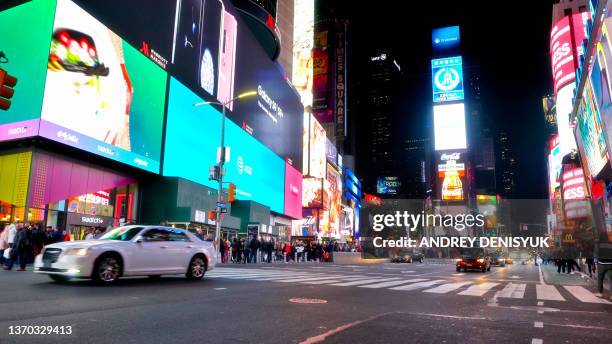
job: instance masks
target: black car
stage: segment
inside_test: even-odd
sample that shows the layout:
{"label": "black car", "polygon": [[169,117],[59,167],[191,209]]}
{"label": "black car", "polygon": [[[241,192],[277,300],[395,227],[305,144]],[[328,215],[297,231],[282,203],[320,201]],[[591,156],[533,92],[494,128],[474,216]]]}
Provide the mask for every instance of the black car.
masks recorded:
{"label": "black car", "polygon": [[490,255],[491,265],[495,265],[498,266],[503,267],[506,265],[506,261],[504,257],[500,254],[496,253],[494,253]]}

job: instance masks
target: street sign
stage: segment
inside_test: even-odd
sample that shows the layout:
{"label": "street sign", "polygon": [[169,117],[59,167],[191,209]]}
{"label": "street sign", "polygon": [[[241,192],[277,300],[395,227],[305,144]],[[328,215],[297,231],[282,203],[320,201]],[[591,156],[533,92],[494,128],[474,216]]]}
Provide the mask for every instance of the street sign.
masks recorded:
{"label": "street sign", "polygon": [[216,206],[221,209],[225,209],[227,208],[227,204],[223,202],[218,202],[217,201]]}

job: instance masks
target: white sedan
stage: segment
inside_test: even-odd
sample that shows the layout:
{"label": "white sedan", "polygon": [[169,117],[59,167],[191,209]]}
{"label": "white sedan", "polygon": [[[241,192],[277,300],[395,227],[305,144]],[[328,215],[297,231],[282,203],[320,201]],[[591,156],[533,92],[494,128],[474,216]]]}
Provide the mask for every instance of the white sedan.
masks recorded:
{"label": "white sedan", "polygon": [[48,274],[54,281],[66,281],[72,278],[91,278],[98,283],[111,284],[123,276],[145,276],[156,277],[169,274],[185,274],[188,279],[200,279],[204,276],[205,272],[213,269],[215,264],[214,248],[211,242],[203,241],[191,233],[181,229],[159,226],[136,226],[120,227],[112,230],[95,240],[71,241],[52,244],[45,247],[35,260],[34,269],[36,273]]}

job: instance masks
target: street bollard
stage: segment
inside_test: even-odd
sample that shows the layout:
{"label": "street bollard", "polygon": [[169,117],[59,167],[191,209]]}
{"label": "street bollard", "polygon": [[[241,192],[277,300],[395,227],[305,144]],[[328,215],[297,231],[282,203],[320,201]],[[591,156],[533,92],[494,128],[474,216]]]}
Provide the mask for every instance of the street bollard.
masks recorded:
{"label": "street bollard", "polygon": [[297,252],[294,252],[294,262],[298,263],[296,262],[298,262],[297,257]]}
{"label": "street bollard", "polygon": [[305,257],[305,262],[308,262],[308,253],[306,252],[304,253]]}
{"label": "street bollard", "polygon": [[285,252],[283,252],[283,259],[284,263],[287,263],[287,253]]}

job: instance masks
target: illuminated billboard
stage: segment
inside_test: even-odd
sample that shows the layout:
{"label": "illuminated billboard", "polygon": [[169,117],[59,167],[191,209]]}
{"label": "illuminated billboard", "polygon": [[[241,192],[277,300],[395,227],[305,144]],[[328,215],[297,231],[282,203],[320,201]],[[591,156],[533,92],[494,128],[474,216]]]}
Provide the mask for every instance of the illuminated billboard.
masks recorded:
{"label": "illuminated billboard", "polygon": [[402,184],[400,178],[396,176],[388,176],[384,177],[377,177],[377,194],[397,194],[400,190]]}
{"label": "illuminated billboard", "polygon": [[560,88],[575,80],[575,73],[574,48],[572,45],[572,38],[570,26],[570,17],[565,17],[560,20],[552,27],[550,37],[550,49],[555,96]]}
{"label": "illuminated billboard", "polygon": [[580,105],[577,116],[576,133],[580,138],[580,146],[581,152],[586,158],[588,168],[593,178],[597,177],[604,167],[608,164],[609,160],[608,152],[598,106],[595,102],[593,95],[593,89],[589,78],[585,86],[583,95],[580,101]]}
{"label": "illuminated billboard", "polygon": [[0,32],[7,33],[2,35],[0,50],[4,52],[8,60],[0,66],[18,79],[9,109],[0,113],[0,141],[11,140],[38,135],[38,127],[43,96],[46,73],[46,68],[52,32],[55,1],[32,1],[7,10],[0,12]]}
{"label": "illuminated billboard", "polygon": [[560,153],[560,147],[559,142],[558,135],[555,135],[553,139],[550,140],[549,146],[550,152],[548,157],[549,179],[549,195],[553,195],[555,191],[560,185],[560,175],[562,167],[562,159],[563,157]]}
{"label": "illuminated billboard", "polygon": [[[595,56],[591,73],[592,86],[592,90],[595,103],[599,111],[600,118],[607,134],[607,138],[612,138],[612,88],[610,68],[612,65],[612,42],[609,30],[612,26],[612,18],[607,18],[602,26],[600,39],[597,42],[595,50]],[[607,150],[610,151],[610,142],[607,142]]]}
{"label": "illuminated billboard", "polygon": [[325,130],[312,114],[304,113],[303,132],[303,171],[305,176],[320,178],[325,178],[326,150],[327,139]]}
{"label": "illuminated billboard", "polygon": [[58,0],[47,66],[46,83],[42,107],[39,135],[44,137],[155,173],[159,172],[159,167],[166,89],[167,74],[159,67],[89,14],[69,0]]}
{"label": "illuminated billboard", "polygon": [[342,180],[338,172],[331,164],[327,164],[327,176],[326,180],[327,182],[324,186],[328,200],[324,200],[324,204],[327,203],[326,208],[328,210],[319,214],[326,213],[324,221],[327,221],[327,226],[322,227],[326,230],[320,230],[319,232],[325,237],[339,237],[340,233],[341,206],[342,188]]}
{"label": "illuminated billboard", "polygon": [[336,145],[328,138],[326,141],[326,157],[327,161],[332,163],[334,166],[338,166],[338,151]]}
{"label": "illuminated billboard", "polygon": [[292,166],[286,163],[285,168],[285,191],[284,210],[284,214],[290,217],[297,219],[302,218],[302,194],[303,176],[299,171]]}
{"label": "illuminated billboard", "polygon": [[[164,176],[181,177],[215,189],[219,187],[217,181],[208,179],[209,166],[216,165],[217,150],[220,140],[220,130],[210,130],[210,128],[221,128],[221,113],[210,105],[195,107],[191,104],[203,101],[200,97],[176,80],[171,77],[168,108],[163,172]],[[284,213],[285,181],[285,161],[279,157],[254,138],[246,133],[236,124],[230,121],[225,121],[225,144],[230,151],[229,158],[225,165],[224,181],[234,183],[236,187],[236,197],[240,200],[252,200],[269,207],[273,212]]]}
{"label": "illuminated billboard", "polygon": [[323,178],[314,178],[306,177],[303,179],[302,190],[302,208],[322,208],[324,195],[323,194]]}
{"label": "illuminated billboard", "polygon": [[437,183],[440,194],[440,199],[444,201],[463,201],[467,195],[466,162],[465,153],[461,152],[438,153],[437,169],[438,173]]}
{"label": "illuminated billboard", "polygon": [[458,103],[460,104],[438,105],[434,105],[434,125],[435,147],[435,151],[444,150],[467,149],[466,135],[465,114],[464,103]]}
{"label": "illuminated billboard", "polygon": [[448,53],[452,53],[458,51],[460,46],[460,30],[459,26],[451,26],[439,28],[432,30],[432,45],[434,54]]}
{"label": "illuminated billboard", "polygon": [[461,56],[447,58],[435,59],[431,61],[432,75],[433,103],[462,100],[464,99],[462,60]]}
{"label": "illuminated billboard", "polygon": [[293,27],[293,61],[292,82],[296,89],[300,95],[302,103],[305,107],[313,105],[313,57],[314,35],[314,20],[315,4],[314,0],[294,0],[294,14],[295,12]]}
{"label": "illuminated billboard", "polygon": [[575,168],[563,173],[563,205],[565,213],[565,217],[568,219],[575,219],[589,216],[589,211],[588,202],[586,199],[587,193],[585,183],[585,179],[583,173],[582,168]]}

